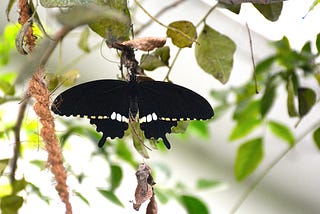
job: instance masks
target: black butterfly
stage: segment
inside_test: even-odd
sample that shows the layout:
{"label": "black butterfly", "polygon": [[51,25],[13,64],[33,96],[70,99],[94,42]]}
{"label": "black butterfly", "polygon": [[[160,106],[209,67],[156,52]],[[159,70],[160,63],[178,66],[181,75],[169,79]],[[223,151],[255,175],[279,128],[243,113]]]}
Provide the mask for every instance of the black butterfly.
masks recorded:
{"label": "black butterfly", "polygon": [[128,128],[128,124],[130,120],[139,119],[140,127],[147,139],[156,139],[161,138],[168,149],[170,149],[170,144],[166,137],[166,133],[171,133],[171,128],[177,125],[177,121],[190,120],[203,120],[211,118],[214,114],[213,110],[207,100],[198,94],[186,88],[172,83],[157,81],[138,81],[136,75],[130,75],[130,81],[112,80],[107,79],[88,82],[73,87],[61,93],[54,101],[51,108],[53,112],[62,116],[73,116],[89,118],[91,123],[96,125],[96,130],[103,133],[102,137],[98,144],[99,148],[103,146],[107,138],[123,137],[125,132]]}

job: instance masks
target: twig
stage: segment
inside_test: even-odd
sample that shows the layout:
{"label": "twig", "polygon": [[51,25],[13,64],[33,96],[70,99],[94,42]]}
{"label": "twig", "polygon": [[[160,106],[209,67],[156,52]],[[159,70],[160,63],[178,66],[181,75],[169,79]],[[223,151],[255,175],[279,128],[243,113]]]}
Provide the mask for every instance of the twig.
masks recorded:
{"label": "twig", "polygon": [[154,21],[160,25],[166,28],[181,34],[185,37],[189,39],[193,42],[196,42],[196,39],[192,38],[188,35],[182,31],[176,28],[169,26],[168,26],[164,24],[158,20],[147,11],[137,0],[134,0],[134,1],[138,6],[138,8],[139,6],[141,10],[142,9],[144,13],[148,16]]}
{"label": "twig", "polygon": [[251,58],[253,69],[253,77],[255,85],[255,90],[256,94],[259,94],[258,85],[257,86],[256,70],[256,66],[254,57],[253,52],[252,38],[249,26],[248,27],[248,23],[246,23],[246,26],[248,33],[250,48]]}
{"label": "twig", "polygon": [[[184,0],[178,0],[176,1],[171,4],[170,4],[163,8],[157,13],[153,16],[155,19],[159,18],[162,14],[175,7],[184,2],[186,1]],[[139,34],[139,33],[150,25],[151,25],[154,20],[152,19],[150,19],[150,20],[142,25],[139,29],[135,31],[135,34]]]}
{"label": "twig", "polygon": [[209,9],[208,11],[200,21],[195,25],[197,29],[198,26],[199,27],[202,22],[205,22],[207,18],[213,11],[218,5],[218,3],[216,4]]}
{"label": "twig", "polygon": [[221,0],[218,2],[222,2],[222,3],[234,5],[235,4],[248,3],[248,2],[252,3],[263,4],[269,4],[282,2],[287,0]]}
{"label": "twig", "polygon": [[183,48],[179,48],[170,66],[169,67],[168,71],[164,79],[165,80],[169,81],[169,76],[174,65],[178,57],[179,56],[182,49]]}
{"label": "twig", "polygon": [[255,182],[253,182],[251,186],[249,186],[247,190],[242,194],[240,198],[230,212],[232,214],[237,212],[237,211],[247,198],[254,189],[255,191],[255,189],[265,177],[273,168],[275,166],[298,144],[301,143],[303,138],[309,133],[316,129],[316,128],[320,126],[320,121],[318,121],[312,125],[302,134],[298,137],[296,138],[295,145],[291,147],[289,147],[281,153],[280,154],[279,156],[275,158],[260,176],[259,175]]}
{"label": "twig", "polygon": [[15,175],[17,167],[17,161],[20,155],[21,141],[20,136],[20,132],[27,104],[28,100],[26,98],[21,104],[19,110],[15,126],[14,127],[14,139],[15,137],[14,152],[13,157],[11,161],[11,165],[10,180],[12,186],[15,180]]}

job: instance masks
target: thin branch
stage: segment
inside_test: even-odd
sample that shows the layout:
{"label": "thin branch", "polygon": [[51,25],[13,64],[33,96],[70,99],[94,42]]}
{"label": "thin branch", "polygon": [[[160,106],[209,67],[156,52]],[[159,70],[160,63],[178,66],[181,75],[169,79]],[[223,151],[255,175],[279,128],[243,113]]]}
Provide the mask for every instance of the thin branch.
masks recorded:
{"label": "thin branch", "polygon": [[301,143],[305,136],[320,126],[320,121],[318,121],[312,125],[303,133],[298,137],[296,138],[295,145],[291,147],[289,147],[281,153],[280,152],[279,156],[275,158],[265,170],[257,179],[254,183],[251,184],[246,191],[242,194],[240,198],[230,212],[232,214],[237,212],[237,211],[244,202],[255,188],[258,186],[265,177],[273,168],[275,166],[292,150],[294,149],[297,144]]}
{"label": "thin branch", "polygon": [[227,4],[236,5],[234,4],[249,3],[266,4],[269,4],[283,2],[287,0],[219,0],[219,2]]}
{"label": "thin branch", "polygon": [[208,11],[201,20],[197,23],[195,27],[196,27],[196,28],[200,26],[201,23],[206,21],[207,17],[211,14],[218,5],[218,3],[216,4],[209,9]]}
{"label": "thin branch", "polygon": [[15,126],[14,127],[14,136],[15,140],[14,147],[14,152],[13,157],[11,161],[11,165],[10,180],[12,186],[15,180],[15,175],[17,167],[17,162],[20,155],[21,141],[20,136],[20,132],[24,116],[27,105],[28,99],[25,99],[21,104],[19,110]]}
{"label": "thin branch", "polygon": [[164,79],[165,80],[169,81],[169,76],[174,65],[178,57],[179,56],[182,49],[183,48],[179,48],[170,66],[169,67],[168,71]]}
{"label": "thin branch", "polygon": [[181,34],[185,37],[189,39],[193,42],[196,42],[196,39],[192,38],[188,35],[182,31],[176,28],[169,26],[168,26],[164,24],[158,20],[147,11],[137,0],[134,0],[134,1],[142,11],[154,21],[160,25],[168,29],[176,32]]}
{"label": "thin branch", "polygon": [[255,90],[256,94],[259,94],[258,86],[257,82],[256,73],[256,66],[254,57],[253,50],[252,38],[249,26],[248,27],[248,23],[246,23],[246,27],[248,32],[249,40],[250,48],[251,58],[253,69],[253,78],[255,85]]}
{"label": "thin branch", "polygon": [[[158,18],[163,14],[169,10],[177,6],[186,1],[187,0],[178,0],[176,1],[171,4],[170,4],[163,8],[157,13],[153,16],[156,20]],[[135,34],[139,34],[139,33],[150,25],[151,25],[154,20],[152,19],[150,19],[150,20],[142,25],[139,29],[135,31]]]}

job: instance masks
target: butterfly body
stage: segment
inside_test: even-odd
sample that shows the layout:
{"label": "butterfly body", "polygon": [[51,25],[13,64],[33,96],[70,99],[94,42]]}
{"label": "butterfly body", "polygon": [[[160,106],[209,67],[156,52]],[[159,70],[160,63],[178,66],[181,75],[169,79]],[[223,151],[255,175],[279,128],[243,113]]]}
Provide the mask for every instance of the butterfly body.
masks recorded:
{"label": "butterfly body", "polygon": [[165,135],[167,133],[171,133],[171,128],[177,125],[177,121],[190,120],[204,120],[213,117],[213,110],[209,103],[200,95],[184,87],[170,83],[158,81],[138,81],[137,76],[131,75],[129,81],[113,80],[104,79],[84,83],[73,87],[61,93],[54,101],[51,108],[53,112],[62,116],[75,116],[89,118],[91,123],[96,125],[96,130],[103,133],[102,137],[98,143],[99,147],[103,146],[107,138],[123,137],[125,132],[128,128],[128,123],[132,120],[139,120],[141,130],[143,130],[144,134],[147,139],[155,139],[162,138],[167,148],[170,148],[170,144]]}

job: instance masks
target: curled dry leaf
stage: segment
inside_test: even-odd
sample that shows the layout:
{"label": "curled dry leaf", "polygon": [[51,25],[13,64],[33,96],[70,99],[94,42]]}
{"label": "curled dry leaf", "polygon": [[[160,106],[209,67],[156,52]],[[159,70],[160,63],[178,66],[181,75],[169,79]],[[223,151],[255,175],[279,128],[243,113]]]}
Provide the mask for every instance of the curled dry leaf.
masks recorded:
{"label": "curled dry leaf", "polygon": [[[25,55],[32,51],[33,50],[35,46],[35,42],[37,38],[33,33],[33,31],[32,27],[33,23],[32,18],[33,20],[32,10],[27,0],[19,0],[18,5],[19,9],[20,9],[18,22],[22,25],[22,26],[18,35],[16,39],[16,43],[17,49],[19,53]],[[26,46],[27,48],[23,47]]]}
{"label": "curled dry leaf", "polygon": [[136,173],[137,181],[137,185],[135,193],[135,201],[133,204],[133,208],[138,211],[143,203],[150,199],[147,210],[147,214],[156,214],[157,212],[157,206],[154,195],[153,187],[152,187],[155,183],[152,177],[151,173],[151,169],[147,164],[143,163],[141,163]]}
{"label": "curled dry leaf", "polygon": [[156,48],[162,47],[164,46],[166,42],[166,38],[164,37],[144,37],[142,38],[138,38],[131,40],[123,42],[120,44],[127,46],[138,49],[144,51],[151,51]]}
{"label": "curled dry leaf", "polygon": [[156,214],[158,213],[158,209],[157,204],[155,198],[155,196],[154,193],[150,199],[150,201],[148,205],[146,210],[146,214]]}

